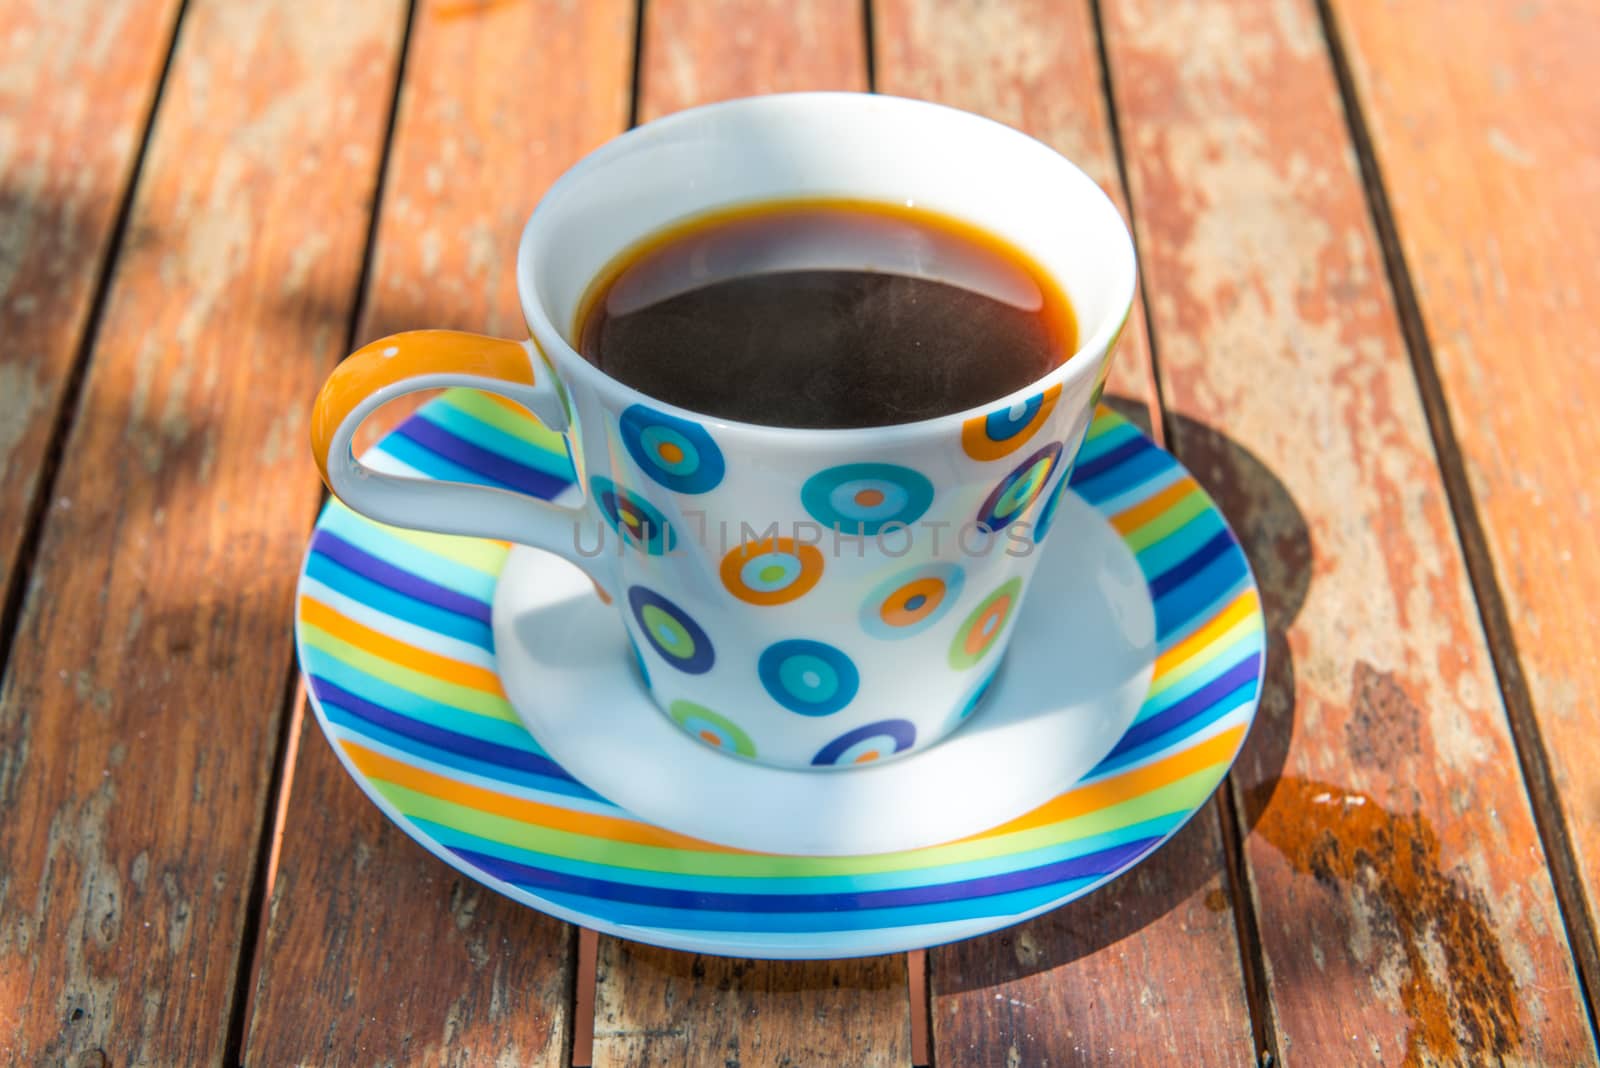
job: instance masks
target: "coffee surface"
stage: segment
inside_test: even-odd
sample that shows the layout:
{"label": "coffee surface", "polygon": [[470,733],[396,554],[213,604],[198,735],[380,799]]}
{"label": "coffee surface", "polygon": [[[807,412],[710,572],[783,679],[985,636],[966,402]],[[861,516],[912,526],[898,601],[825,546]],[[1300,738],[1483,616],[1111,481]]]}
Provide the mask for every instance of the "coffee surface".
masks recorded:
{"label": "coffee surface", "polygon": [[622,257],[592,291],[581,320],[580,352],[606,374],[658,399],[702,414],[764,425],[796,427],[863,427],[912,422],[964,410],[1006,395],[1042,377],[1072,354],[1077,340],[1072,309],[1059,289],[1020,250],[963,223],[914,209],[872,204],[816,202],[757,206],[699,220],[658,235]]}

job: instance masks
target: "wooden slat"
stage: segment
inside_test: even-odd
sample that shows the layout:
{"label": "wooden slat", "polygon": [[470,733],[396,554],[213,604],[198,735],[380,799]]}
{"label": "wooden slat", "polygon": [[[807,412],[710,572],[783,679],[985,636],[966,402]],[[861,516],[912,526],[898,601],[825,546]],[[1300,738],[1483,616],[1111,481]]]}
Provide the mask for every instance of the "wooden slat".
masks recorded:
{"label": "wooden slat", "polygon": [[[600,942],[593,1062],[595,1066],[743,1064],[747,1067],[798,1064],[907,1065],[910,1057],[908,984],[903,957],[807,964],[735,960],[675,953],[601,937]],[[787,89],[866,89],[865,27],[860,2],[851,0],[793,4],[785,0],[652,0],[647,4],[638,105],[641,120],[716,99]]]}
{"label": "wooden slat", "polygon": [[344,342],[390,100],[404,7],[396,0],[348,0],[330,20],[267,0],[192,0],[188,8],[49,514],[0,698],[0,808],[27,816],[1,826],[0,1047],[14,1063],[212,1064],[222,1061],[290,654],[288,622],[297,563],[317,496],[302,447],[307,400]]}
{"label": "wooden slat", "polygon": [[1267,5],[1248,0],[1109,0],[1104,6],[1111,70],[1175,448],[1217,494],[1259,564],[1273,627],[1287,629],[1252,740],[1233,777],[1238,805],[1251,831],[1243,849],[1258,918],[1272,1034],[1288,1063],[1590,1063],[1594,1054],[1565,940],[1362,191],[1324,38],[1311,0]]}
{"label": "wooden slat", "polygon": [[[1179,1063],[1252,1064],[1254,1053],[1231,902],[1223,887],[1224,855],[1216,804],[1211,804],[1183,832],[1136,872],[1086,900],[1008,931],[935,950],[930,954],[935,1058],[941,1068],[1018,1064]],[[1120,203],[1122,198],[1101,83],[1098,50],[1088,4],[1038,0],[980,3],[973,0],[878,0],[874,7],[877,85],[882,91],[943,101],[1005,122],[1044,140],[1086,169]],[[1154,399],[1142,307],[1130,319],[1109,385],[1143,406]]]}
{"label": "wooden slat", "polygon": [[1600,903],[1600,791],[1593,780],[1600,753],[1593,712],[1600,689],[1600,479],[1595,474],[1600,432],[1593,414],[1600,406],[1600,216],[1600,90],[1592,60],[1600,46],[1600,8],[1578,2],[1530,4],[1501,0],[1464,5],[1426,0],[1399,5],[1338,2],[1334,7],[1346,46],[1463,461],[1455,476],[1470,487],[1484,534],[1466,541],[1503,596],[1503,611],[1491,611],[1491,639],[1499,644],[1509,702],[1538,773],[1546,760],[1558,799],[1546,822],[1565,826],[1577,864],[1557,871],[1569,883],[1568,903],[1584,946],[1592,1006],[1600,979],[1593,938]]}
{"label": "wooden slat", "polygon": [[[357,791],[310,719],[290,787],[284,837],[252,1012],[247,1062],[254,1064],[565,1064],[571,1037],[572,931],[568,926],[472,883],[417,847]],[[377,236],[368,300],[357,343],[410,327],[442,326],[524,336],[512,265],[522,224],[546,186],[573,161],[626,126],[630,100],[634,3],[630,0],[485,4],[427,0],[417,8]]]}
{"label": "wooden slat", "polygon": [[0,0],[0,181],[0,354],[0,606],[11,603],[18,555],[74,359],[79,349],[118,213],[144,135],[150,109],[171,39],[178,0],[143,0],[107,6],[88,0],[68,4],[51,0]]}

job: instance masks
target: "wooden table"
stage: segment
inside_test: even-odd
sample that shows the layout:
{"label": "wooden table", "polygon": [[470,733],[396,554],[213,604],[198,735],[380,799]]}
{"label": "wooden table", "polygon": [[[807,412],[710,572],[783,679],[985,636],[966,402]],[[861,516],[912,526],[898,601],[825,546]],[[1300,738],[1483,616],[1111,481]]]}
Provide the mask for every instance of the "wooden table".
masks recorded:
{"label": "wooden table", "polygon": [[[1593,1063],[1600,861],[1600,480],[1590,459],[1600,447],[1600,84],[1586,71],[1600,43],[1600,8],[1581,0],[654,0],[0,0],[0,1061],[19,1064],[888,1065]],[[321,378],[356,343],[415,325],[520,332],[510,261],[520,223],[554,175],[630,124],[718,97],[826,86],[941,99],[1027,129],[1085,166],[1128,211],[1142,256],[1143,295],[1111,386],[1221,500],[1258,570],[1271,633],[1269,677],[1257,723],[1229,783],[1177,839],[1106,891],[1014,929],[911,956],[797,965],[706,958],[587,935],[471,884],[415,846],[358,793],[303,710],[289,631],[296,567],[320,498],[305,442],[307,408]]]}

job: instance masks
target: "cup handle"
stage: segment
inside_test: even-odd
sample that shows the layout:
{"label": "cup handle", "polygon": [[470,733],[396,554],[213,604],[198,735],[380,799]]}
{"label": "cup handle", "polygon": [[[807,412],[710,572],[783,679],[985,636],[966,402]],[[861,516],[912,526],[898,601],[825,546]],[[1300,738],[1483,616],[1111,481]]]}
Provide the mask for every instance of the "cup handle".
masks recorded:
{"label": "cup handle", "polygon": [[513,541],[556,553],[586,570],[608,601],[610,578],[596,573],[595,561],[577,553],[574,525],[593,519],[589,506],[569,508],[523,493],[472,484],[389,475],[362,464],[353,453],[352,438],[363,421],[383,404],[409,392],[446,387],[466,387],[495,393],[527,408],[545,427],[564,436],[572,453],[568,416],[553,375],[537,357],[531,343],[447,330],[416,330],[376,340],[347,357],[325,381],[314,405],[310,432],[313,453],[327,488],[350,508],[379,522],[443,533]]}

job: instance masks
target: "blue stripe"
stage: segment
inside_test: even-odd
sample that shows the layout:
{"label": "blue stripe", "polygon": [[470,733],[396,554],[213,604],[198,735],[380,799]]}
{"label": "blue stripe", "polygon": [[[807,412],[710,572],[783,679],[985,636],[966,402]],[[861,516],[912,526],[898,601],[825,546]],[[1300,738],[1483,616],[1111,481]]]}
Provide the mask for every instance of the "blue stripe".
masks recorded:
{"label": "blue stripe", "polygon": [[571,481],[513,460],[461,438],[419,413],[401,425],[395,433],[478,475],[480,481],[501,485],[526,494],[545,499],[558,495]]}
{"label": "blue stripe", "polygon": [[1253,651],[1248,657],[1239,661],[1222,674],[1190,694],[1162,710],[1135,723],[1124,735],[1108,756],[1115,757],[1177,729],[1190,720],[1200,716],[1242,685],[1254,682],[1260,662],[1260,656]]}
{"label": "blue stripe", "polygon": [[1158,599],[1204,571],[1209,564],[1226,554],[1233,546],[1232,537],[1224,530],[1220,530],[1182,561],[1147,581],[1152,597]]}
{"label": "blue stripe", "polygon": [[346,568],[398,593],[449,612],[488,624],[493,617],[490,603],[470,597],[424,578],[380,558],[326,529],[315,531],[311,544],[313,552],[332,560]]}
{"label": "blue stripe", "polygon": [[[407,817],[445,846],[558,872],[647,886],[658,886],[694,892],[725,891],[732,887],[756,885],[770,891],[822,893],[860,892],[965,880],[1051,864],[1069,858],[1126,844],[1137,839],[1160,838],[1174,830],[1188,815],[1187,808],[1103,834],[1076,839],[1068,843],[983,860],[895,871],[832,875],[779,875],[753,868],[739,875],[707,875],[688,870],[637,868],[555,856],[480,837],[469,832],[417,816]],[[665,862],[693,863],[696,857],[670,856]],[[794,864],[791,858],[777,857],[774,866]]]}
{"label": "blue stripe", "polygon": [[381,613],[468,643],[492,653],[494,648],[491,628],[487,623],[450,612],[396,592],[352,571],[327,557],[314,552],[306,559],[305,572],[309,577],[338,592]]}
{"label": "blue stripe", "polygon": [[413,440],[398,434],[390,434],[376,449],[433,479],[458,482],[511,491],[511,487],[456,463],[436,453]]}
{"label": "blue stripe", "polygon": [[1156,478],[1171,470],[1174,464],[1168,455],[1152,447],[1123,462],[1119,467],[1090,477],[1085,477],[1081,467],[1075,471],[1071,487],[1079,496],[1092,505],[1098,506],[1103,500],[1124,495],[1132,488]]}
{"label": "blue stripe", "polygon": [[526,729],[520,724],[438,702],[378,678],[308,645],[302,658],[307,673],[317,677],[380,708],[429,726],[466,735],[513,749],[527,749],[529,738]]}
{"label": "blue stripe", "polygon": [[1252,679],[1224,696],[1202,714],[1192,718],[1178,730],[1104,759],[1091,773],[1092,777],[1110,774],[1121,768],[1138,762],[1155,753],[1169,750],[1182,745],[1185,740],[1201,732],[1256,698],[1259,691],[1258,679]]}
{"label": "blue stripe", "polygon": [[486,604],[492,602],[498,579],[498,569],[493,573],[479,570],[407,541],[361,517],[336,501],[331,501],[319,525],[322,530],[330,531],[349,543],[414,575],[427,575],[430,580],[445,588]]}
{"label": "blue stripe", "polygon": [[457,437],[477,444],[506,459],[524,464],[566,484],[573,482],[572,466],[564,449],[552,451],[532,442],[508,433],[480,419],[469,411],[452,403],[436,403],[428,406],[419,414]]}
{"label": "blue stripe", "polygon": [[1201,617],[1205,610],[1247,579],[1248,572],[1242,553],[1228,552],[1212,559],[1203,569],[1183,583],[1155,598],[1157,628],[1163,639]]}
{"label": "blue stripe", "polygon": [[464,756],[501,768],[517,770],[572,782],[576,781],[557,764],[547,757],[518,746],[507,745],[462,733],[408,717],[353,693],[321,675],[312,674],[309,681],[318,699],[326,705],[335,706],[359,721],[423,743],[433,749]]}
{"label": "blue stripe", "polygon": [[1099,449],[1091,457],[1082,457],[1076,467],[1076,482],[1088,482],[1113,471],[1122,464],[1147,451],[1155,449],[1154,443],[1142,435],[1138,435],[1112,447]]}
{"label": "blue stripe", "polygon": [[1135,554],[1144,575],[1159,575],[1171,569],[1200,548],[1219,532],[1225,532],[1226,528],[1220,514],[1209,507],[1166,536]]}
{"label": "blue stripe", "polygon": [[1051,886],[1064,881],[1098,877],[1117,869],[1155,844],[1159,838],[1145,838],[1108,850],[1036,868],[971,880],[892,889],[828,894],[806,893],[762,893],[683,890],[626,883],[553,871],[547,867],[522,864],[470,850],[452,849],[456,855],[491,875],[537,893],[556,891],[627,904],[696,911],[713,911],[739,913],[788,913],[872,910],[949,904]]}
{"label": "blue stripe", "polygon": [[[1097,458],[1135,438],[1144,437],[1142,431],[1131,422],[1121,421],[1117,426],[1095,437],[1087,437],[1087,430],[1079,458],[1086,462]],[[1092,422],[1088,430],[1094,429]]]}

